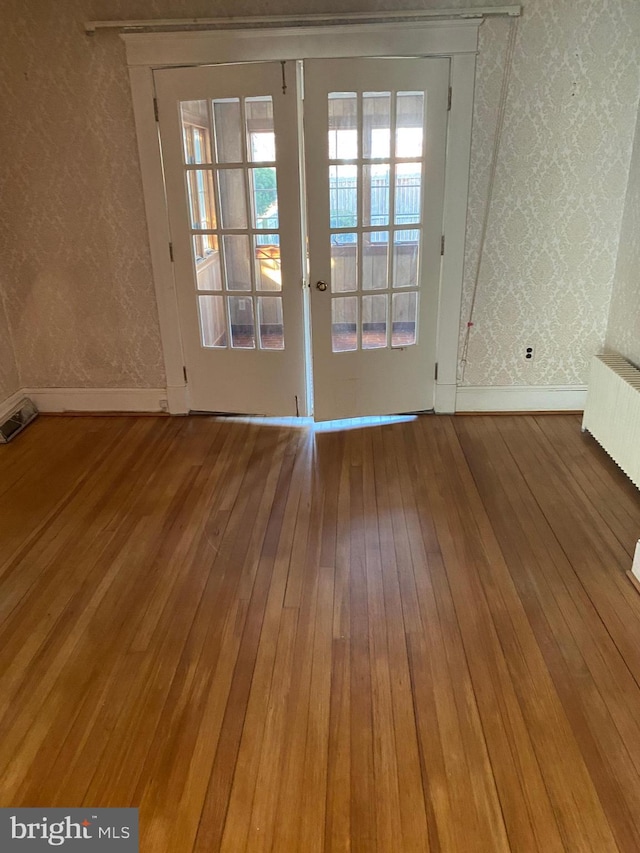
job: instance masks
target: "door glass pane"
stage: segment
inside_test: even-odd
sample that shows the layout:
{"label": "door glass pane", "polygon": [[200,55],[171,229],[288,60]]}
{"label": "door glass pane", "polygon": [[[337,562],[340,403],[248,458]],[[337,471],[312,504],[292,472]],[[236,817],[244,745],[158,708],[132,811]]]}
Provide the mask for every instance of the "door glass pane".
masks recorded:
{"label": "door glass pane", "polygon": [[195,265],[197,281],[198,290],[221,290],[222,286],[218,240],[216,235],[196,235],[193,239]]}
{"label": "door glass pane", "polygon": [[203,347],[226,347],[227,343],[227,339],[224,312],[224,301],[222,296],[208,295],[199,295],[201,338]]}
{"label": "door glass pane", "polygon": [[370,290],[385,289],[388,285],[388,248],[389,232],[371,232],[363,234],[362,255],[363,270],[362,275],[362,286],[364,290]]}
{"label": "door glass pane", "polygon": [[226,278],[226,286],[228,290],[251,291],[251,270],[248,235],[225,235],[222,237],[224,253]]}
{"label": "door glass pane", "polygon": [[404,163],[396,164],[395,171],[395,215],[394,219],[396,224],[418,223],[420,219],[421,195],[421,163]]}
{"label": "door glass pane", "polygon": [[387,295],[367,295],[362,297],[362,349],[369,349],[381,348],[386,346],[387,338],[387,311],[388,299]]}
{"label": "door glass pane", "polygon": [[376,165],[363,167],[363,224],[368,225],[389,225],[389,209],[390,195],[389,190],[390,168],[389,164],[378,164]]}
{"label": "door glass pane", "polygon": [[277,229],[279,225],[277,188],[276,183],[276,169],[272,167],[263,167],[249,170],[253,209],[252,214],[254,227],[258,229]]}
{"label": "door glass pane", "polygon": [[418,262],[420,246],[420,233],[417,229],[410,231],[397,231],[394,236],[393,259],[393,284],[394,288],[407,287],[418,287]]}
{"label": "door glass pane", "polygon": [[338,352],[357,350],[357,331],[358,297],[353,296],[332,298],[332,352]]}
{"label": "door glass pane", "polygon": [[271,349],[280,350],[284,349],[283,313],[282,306],[282,298],[271,296],[258,296],[258,317],[260,341],[260,347],[263,349]]}
{"label": "door glass pane", "polygon": [[240,102],[238,98],[220,99],[213,101],[213,108],[216,154],[217,163],[231,163],[242,162],[244,158],[242,148]]}
{"label": "door glass pane", "polygon": [[340,166],[329,166],[330,227],[334,228],[347,227],[353,227],[357,225],[357,193],[358,177],[357,166],[347,165]]}
{"label": "door glass pane", "polygon": [[357,234],[352,233],[331,234],[331,292],[341,292],[357,290],[358,283],[357,272]]}
{"label": "door glass pane", "polygon": [[192,229],[216,229],[216,222],[213,182],[213,176],[211,170],[188,170],[186,175],[188,190],[191,226]]}
{"label": "door glass pane", "polygon": [[389,92],[376,93],[372,92],[363,92],[363,158],[386,158],[390,157],[391,121],[391,101]]}
{"label": "door glass pane", "polygon": [[423,129],[424,107],[424,92],[398,92],[396,104],[396,157],[421,158],[423,154]]}
{"label": "door glass pane", "polygon": [[261,234],[254,236],[254,253],[256,268],[256,289],[263,291],[280,291],[282,286],[279,234]]}
{"label": "door glass pane", "polygon": [[255,348],[255,329],[253,303],[253,299],[250,297],[228,296],[231,334],[231,346],[234,348]]}
{"label": "door glass pane", "polygon": [[247,219],[245,193],[245,178],[244,171],[240,169],[225,169],[218,172],[220,199],[220,210],[223,228],[247,228]]}
{"label": "door glass pane", "polygon": [[211,163],[211,144],[210,123],[208,103],[206,100],[180,102],[181,112],[185,163],[192,164]]}
{"label": "door glass pane", "polygon": [[[180,102],[187,192],[192,239],[201,339],[204,347],[275,350],[284,350],[283,307],[273,99],[270,95]],[[345,119],[352,107],[340,105],[341,129],[349,130],[349,119]],[[347,198],[355,215],[357,203]],[[351,137],[341,136],[341,144]]]}
{"label": "door glass pane", "polygon": [[392,346],[404,346],[411,345],[416,343],[417,314],[418,295],[415,291],[407,293],[395,293],[392,297]]}
{"label": "door glass pane", "polygon": [[275,162],[275,139],[273,119],[273,102],[270,96],[263,97],[245,98],[246,129],[247,135],[249,160],[253,162]]}
{"label": "door glass pane", "polygon": [[354,159],[358,157],[358,149],[357,98],[356,93],[350,92],[335,92],[328,95],[329,131],[328,145],[329,149],[329,159]]}

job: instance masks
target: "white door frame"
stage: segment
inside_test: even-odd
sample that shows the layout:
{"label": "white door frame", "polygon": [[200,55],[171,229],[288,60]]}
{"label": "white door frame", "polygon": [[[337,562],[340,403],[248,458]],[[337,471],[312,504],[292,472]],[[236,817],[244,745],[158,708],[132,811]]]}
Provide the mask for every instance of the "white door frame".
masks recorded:
{"label": "white door frame", "polygon": [[461,303],[478,28],[482,19],[457,20],[397,23],[163,33],[128,33],[121,36],[125,41],[140,159],[151,256],[167,382],[168,409],[173,415],[190,411],[173,270],[169,247],[171,240],[164,189],[161,152],[154,108],[153,70],[162,67],[270,60],[294,60],[318,58],[396,56],[450,56],[452,100],[448,126],[443,225],[447,245],[442,261],[438,306],[437,377],[434,407],[436,412],[455,412],[455,404],[460,312]]}

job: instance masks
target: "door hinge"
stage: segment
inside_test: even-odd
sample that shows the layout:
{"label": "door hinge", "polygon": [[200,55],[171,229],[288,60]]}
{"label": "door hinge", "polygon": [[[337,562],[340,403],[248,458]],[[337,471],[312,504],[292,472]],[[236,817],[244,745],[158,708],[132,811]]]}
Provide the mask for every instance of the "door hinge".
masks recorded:
{"label": "door hinge", "polygon": [[187,384],[188,383],[188,379],[186,366],[183,366],[183,373],[185,384]]}
{"label": "door hinge", "polygon": [[451,111],[452,97],[452,88],[453,87],[449,86],[448,93],[447,111]]}
{"label": "door hinge", "polygon": [[434,371],[434,378],[436,382],[438,379],[438,364],[436,361]]}
{"label": "door hinge", "polygon": [[153,101],[154,107],[154,113],[155,121],[159,123],[159,111],[157,98],[154,97]]}
{"label": "door hinge", "polygon": [[441,253],[440,251],[441,256],[443,256],[445,252],[445,235],[442,235],[441,238]]}
{"label": "door hinge", "polygon": [[174,260],[173,245],[171,241],[169,244],[169,253],[171,262],[175,261]]}

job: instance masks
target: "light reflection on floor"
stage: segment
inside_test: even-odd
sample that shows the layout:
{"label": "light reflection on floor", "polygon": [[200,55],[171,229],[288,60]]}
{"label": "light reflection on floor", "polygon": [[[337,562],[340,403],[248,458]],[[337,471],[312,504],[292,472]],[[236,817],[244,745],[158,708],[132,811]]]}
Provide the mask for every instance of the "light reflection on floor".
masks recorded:
{"label": "light reflection on floor", "polygon": [[190,414],[208,415],[223,418],[226,422],[246,423],[253,423],[264,426],[298,428],[310,429],[314,432],[331,432],[342,431],[409,422],[415,420],[418,415],[414,414],[363,417],[317,422],[307,417],[278,417],[238,415],[229,415],[214,413],[195,413]]}
{"label": "light reflection on floor", "polygon": [[375,416],[319,422],[315,422],[309,419],[310,425],[315,432],[330,432],[350,430],[408,422],[415,420],[417,416],[416,414],[406,414],[404,415]]}

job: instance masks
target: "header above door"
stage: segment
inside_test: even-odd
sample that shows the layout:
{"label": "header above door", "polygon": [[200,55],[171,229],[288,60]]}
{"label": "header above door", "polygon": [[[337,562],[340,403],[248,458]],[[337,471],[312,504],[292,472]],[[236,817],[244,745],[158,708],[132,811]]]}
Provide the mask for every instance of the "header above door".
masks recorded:
{"label": "header above door", "polygon": [[452,56],[458,54],[475,54],[477,50],[477,35],[482,19],[470,19],[400,23],[358,24],[327,26],[160,33],[125,33],[120,36],[125,41],[128,67],[160,67],[180,65],[201,65],[251,61],[376,56]]}

